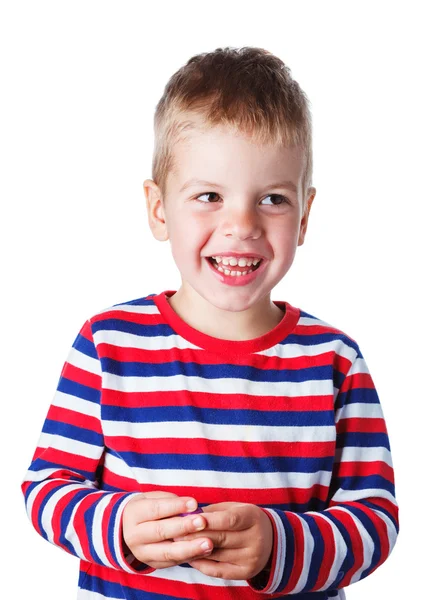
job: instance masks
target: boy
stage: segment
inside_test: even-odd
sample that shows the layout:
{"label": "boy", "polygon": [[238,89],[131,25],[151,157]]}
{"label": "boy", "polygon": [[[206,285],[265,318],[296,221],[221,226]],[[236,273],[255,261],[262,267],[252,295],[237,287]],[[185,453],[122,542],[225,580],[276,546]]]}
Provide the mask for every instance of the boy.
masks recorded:
{"label": "boy", "polygon": [[379,399],[358,344],[348,335],[289,303],[270,300],[270,292],[291,267],[297,246],[303,244],[313,199],[311,122],[307,99],[280,59],[260,48],[220,49],[194,57],[171,78],[156,109],[153,179],[144,182],[150,228],[158,241],[170,240],[172,253],[181,275],[182,287],[111,306],[84,322],[64,365],[33,461],[22,485],[29,517],[37,531],[48,540],[80,558],[78,599],[133,598],[142,600],[166,598],[345,598],[344,587],[369,575],[384,562],[392,550],[398,534],[398,515],[389,442]]}

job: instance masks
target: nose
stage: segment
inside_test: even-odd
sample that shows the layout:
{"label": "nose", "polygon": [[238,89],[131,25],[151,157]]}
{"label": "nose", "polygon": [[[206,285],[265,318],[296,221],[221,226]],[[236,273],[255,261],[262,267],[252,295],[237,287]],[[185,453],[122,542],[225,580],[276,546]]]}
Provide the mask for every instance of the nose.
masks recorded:
{"label": "nose", "polygon": [[259,237],[262,230],[262,226],[260,222],[260,218],[254,206],[248,205],[239,201],[229,208],[224,210],[222,228],[224,235],[229,236],[236,237],[239,239],[246,239],[252,237]]}

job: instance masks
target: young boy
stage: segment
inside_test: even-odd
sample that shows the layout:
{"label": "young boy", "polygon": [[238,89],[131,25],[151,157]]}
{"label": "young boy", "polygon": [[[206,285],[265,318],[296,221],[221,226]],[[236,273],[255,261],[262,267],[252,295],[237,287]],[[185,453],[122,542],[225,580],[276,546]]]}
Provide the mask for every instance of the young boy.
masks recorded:
{"label": "young boy", "polygon": [[346,334],[285,301],[272,301],[271,291],[290,269],[298,245],[303,244],[313,199],[311,122],[307,99],[280,59],[260,48],[220,49],[193,57],[170,79],[156,110],[153,179],[144,182],[150,227],[157,241],[168,240],[182,280],[181,287],[110,306],[85,321],[68,355],[33,460],[22,486],[29,518],[41,536],[80,558],[78,599],[129,598],[140,600],[167,598],[199,599],[318,598],[346,598],[343,588],[366,577],[384,562],[392,550],[398,534],[398,515],[389,442],[380,402],[358,344]]}

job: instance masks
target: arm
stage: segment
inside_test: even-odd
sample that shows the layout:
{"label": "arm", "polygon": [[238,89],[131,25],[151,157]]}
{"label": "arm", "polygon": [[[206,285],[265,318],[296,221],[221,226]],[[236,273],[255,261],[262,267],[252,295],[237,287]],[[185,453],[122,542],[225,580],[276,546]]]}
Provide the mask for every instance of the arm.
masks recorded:
{"label": "arm", "polygon": [[122,538],[122,513],[128,501],[139,493],[102,491],[98,489],[99,473],[103,466],[104,444],[100,415],[101,387],[101,366],[92,336],[91,326],[89,320],[83,325],[73,344],[62,370],[54,398],[49,410],[32,462],[22,484],[27,513],[36,531],[44,538],[68,552],[84,560],[131,573],[148,573],[155,570],[148,566],[133,568],[126,558]]}
{"label": "arm", "polygon": [[345,587],[368,576],[386,560],[395,544],[399,528],[397,503],[395,499],[394,480],[388,435],[378,396],[363,356],[356,345],[355,356],[337,393],[335,401],[335,418],[337,435],[335,459],[327,509],[319,512],[294,513],[287,511],[264,509],[272,522],[274,538],[270,573],[266,583],[262,580],[257,586],[254,579],[247,581],[252,588],[262,592],[283,594],[312,592]]}

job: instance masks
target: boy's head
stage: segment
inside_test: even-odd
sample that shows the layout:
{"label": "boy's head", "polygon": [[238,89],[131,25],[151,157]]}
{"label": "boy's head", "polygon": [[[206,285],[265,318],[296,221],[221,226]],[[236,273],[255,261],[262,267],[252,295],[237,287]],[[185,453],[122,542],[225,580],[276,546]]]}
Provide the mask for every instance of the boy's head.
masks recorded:
{"label": "boy's head", "polygon": [[[170,239],[172,252],[188,292],[197,293],[211,304],[225,310],[242,311],[260,302],[269,304],[269,293],[291,266],[297,246],[303,244],[310,208],[316,192],[312,186],[312,127],[307,98],[282,61],[264,49],[247,47],[242,49],[225,48],[194,56],[171,77],[157,106],[154,121],[155,140],[153,162],[153,179],[144,183],[151,229],[157,240]],[[206,272],[210,265],[205,259],[222,253],[263,256],[262,262],[256,276],[230,275],[232,285],[223,285],[225,300],[221,299],[216,283],[226,281],[221,274]],[[213,274],[217,278],[210,284]]]}

